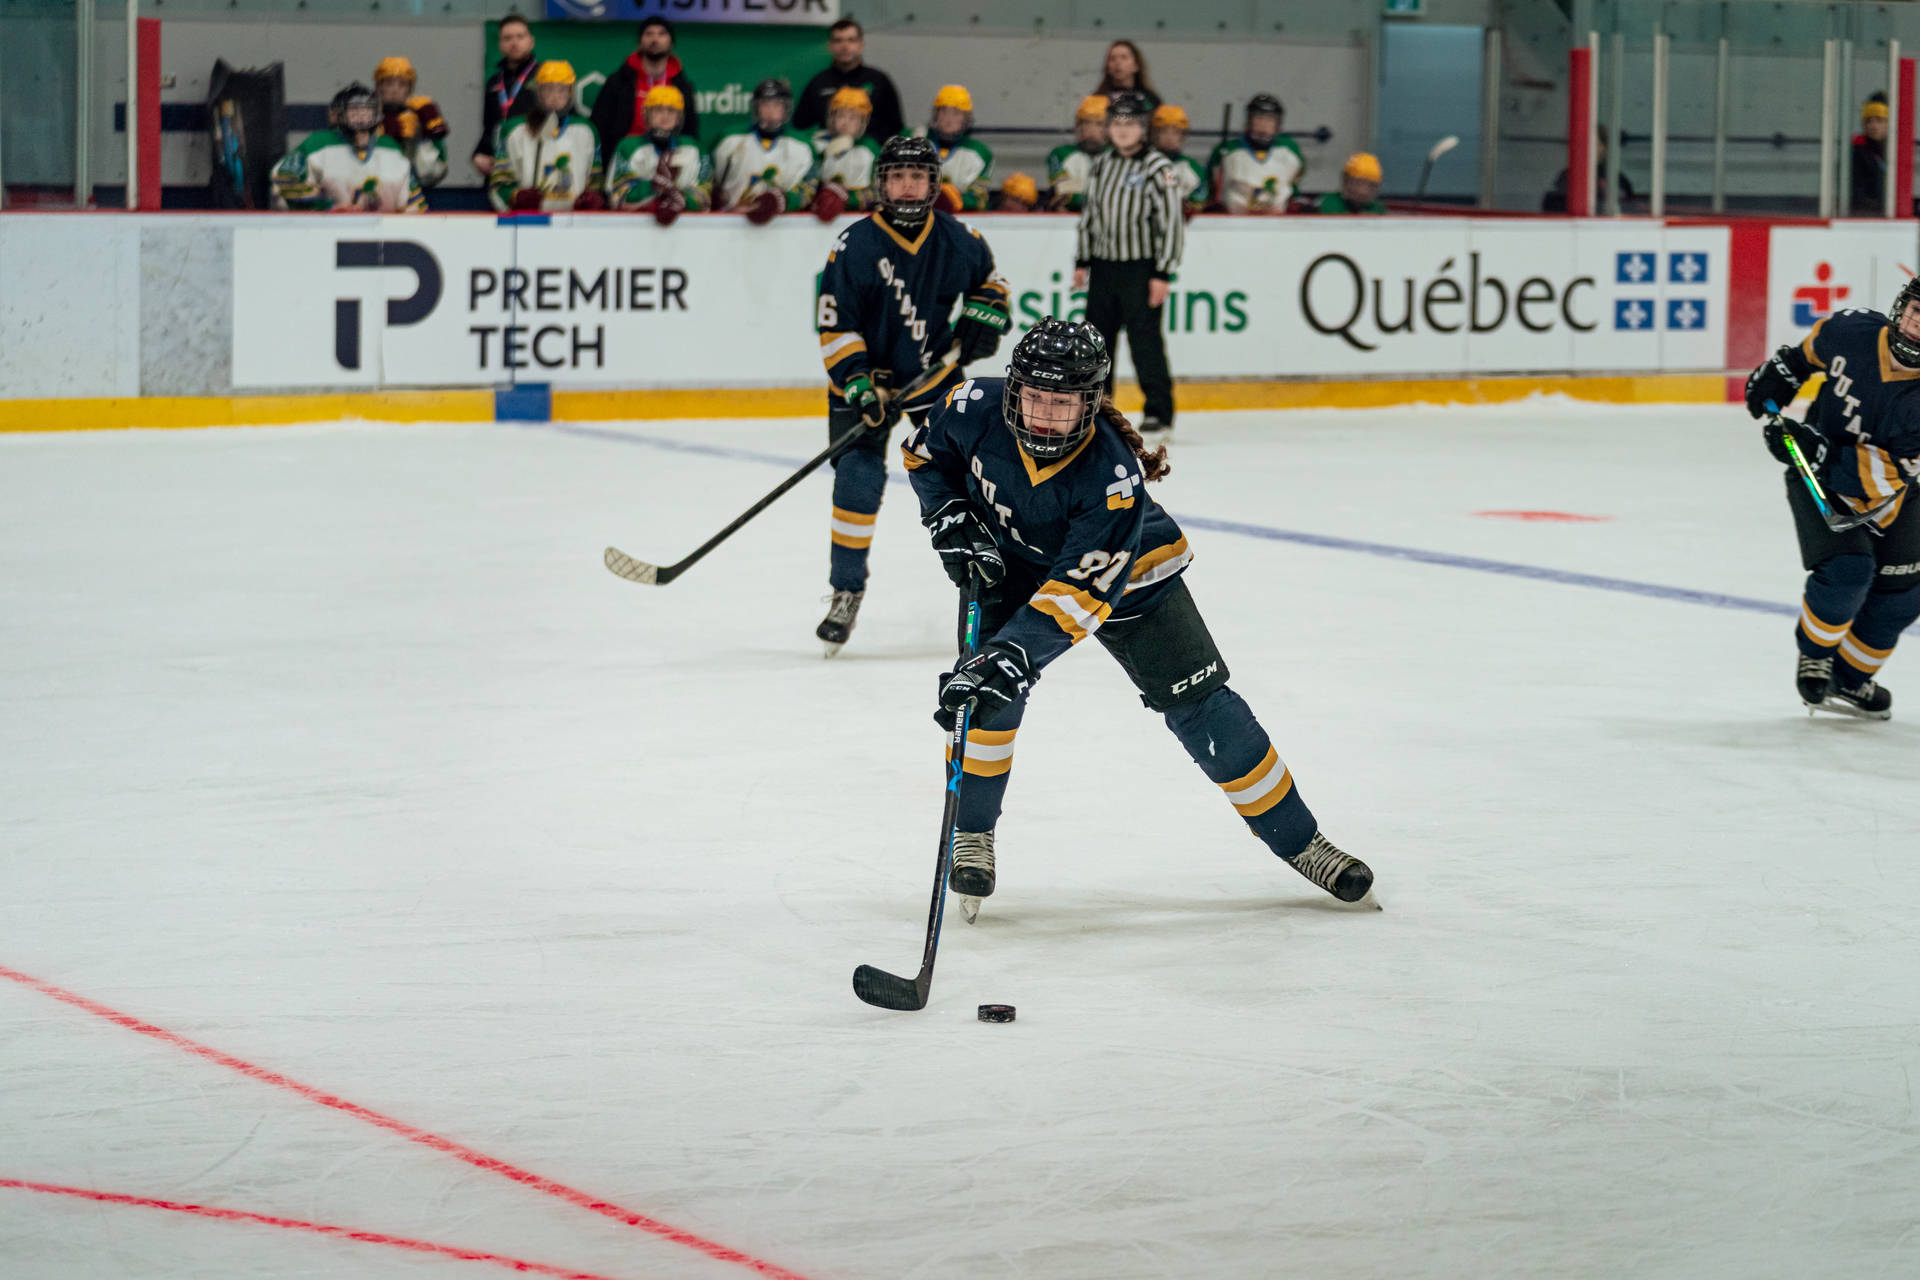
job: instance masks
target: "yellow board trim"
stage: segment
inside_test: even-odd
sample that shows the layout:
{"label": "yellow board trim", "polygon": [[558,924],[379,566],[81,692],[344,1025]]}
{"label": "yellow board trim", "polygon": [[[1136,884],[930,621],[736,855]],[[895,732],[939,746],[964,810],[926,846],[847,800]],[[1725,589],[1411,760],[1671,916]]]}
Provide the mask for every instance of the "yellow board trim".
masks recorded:
{"label": "yellow board trim", "polygon": [[[0,400],[0,432],[289,425],[324,420],[357,419],[398,422],[485,422],[494,420],[494,394],[491,388],[260,396]],[[1727,403],[1725,375],[1631,375],[1611,377],[1529,377],[1372,381],[1182,381],[1179,390],[1182,410],[1370,409],[1416,404],[1492,404],[1552,393],[1597,403]],[[551,416],[558,421],[820,417],[824,407],[821,386],[804,387],[553,391]],[[1118,400],[1123,411],[1137,412],[1142,402],[1137,389],[1123,383]]]}
{"label": "yellow board trim", "polygon": [[135,397],[94,399],[0,400],[0,432],[40,432],[110,429],[176,429],[288,425],[329,420],[361,419],[395,422],[492,422],[495,415],[494,392],[490,390],[400,391],[333,394],[213,397]]}

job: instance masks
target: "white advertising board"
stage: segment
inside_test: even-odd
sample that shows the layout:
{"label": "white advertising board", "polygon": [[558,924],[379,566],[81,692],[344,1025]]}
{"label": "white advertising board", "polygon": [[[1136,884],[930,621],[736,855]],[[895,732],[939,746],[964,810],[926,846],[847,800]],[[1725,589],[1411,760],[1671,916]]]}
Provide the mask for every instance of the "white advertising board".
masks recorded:
{"label": "white advertising board", "polygon": [[1920,269],[1920,240],[1912,223],[1871,220],[1851,220],[1816,226],[1774,226],[1769,232],[1767,350],[1802,339],[1815,322],[1838,310],[1862,307],[1884,311],[1904,282]]}
{"label": "white advertising board", "polygon": [[[564,217],[533,225],[478,216],[340,218],[244,224],[234,230],[234,383],[237,388],[472,385],[546,381],[557,387],[700,387],[802,385],[823,380],[812,325],[815,280],[837,228],[795,216],[761,228],[730,217],[687,218],[666,229],[640,218]],[[1717,370],[1725,358],[1727,234],[1724,228],[1671,227],[1645,220],[1528,223],[1493,219],[1207,220],[1194,223],[1166,316],[1170,358],[1179,376],[1258,379],[1558,371]],[[1075,223],[1059,216],[989,216],[976,219],[1013,291],[1016,331],[1051,313],[1081,319],[1085,299],[1070,288]]]}

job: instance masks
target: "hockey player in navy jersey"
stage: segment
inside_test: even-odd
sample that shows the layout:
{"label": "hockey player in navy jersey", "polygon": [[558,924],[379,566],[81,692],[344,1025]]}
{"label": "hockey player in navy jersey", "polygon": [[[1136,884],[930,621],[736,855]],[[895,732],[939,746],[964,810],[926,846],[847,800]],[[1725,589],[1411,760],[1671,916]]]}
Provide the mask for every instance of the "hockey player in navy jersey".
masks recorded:
{"label": "hockey player in navy jersey", "polygon": [[910,439],[903,455],[935,548],[950,578],[964,588],[975,576],[983,587],[979,650],[941,678],[938,715],[945,722],[970,701],[975,709],[967,741],[949,888],[964,898],[983,898],[995,889],[994,834],[1011,768],[1014,741],[1031,690],[1048,664],[1086,636],[1096,636],[1256,835],[1295,870],[1343,902],[1357,902],[1370,895],[1372,871],[1325,839],[1287,768],[1246,703],[1226,685],[1230,674],[1181,576],[1193,556],[1180,529],[1145,489],[1169,470],[1164,447],[1148,454],[1139,435],[1104,394],[1110,356],[1094,326],[1046,319],[1020,339],[1007,376],[961,382]]}
{"label": "hockey player in navy jersey", "polygon": [[[889,388],[911,384],[958,340],[960,365],[991,357],[1009,325],[1009,294],[981,234],[935,208],[941,159],[931,140],[901,136],[888,140],[874,169],[878,211],[849,227],[835,240],[820,280],[816,317],[823,359],[829,379],[829,437],[834,440],[860,422],[869,429],[834,461],[830,545],[831,608],[815,632],[831,657],[848,640],[864,598],[870,547],[885,485],[886,450],[891,427],[903,414],[918,423],[961,376],[958,370],[906,403],[890,402]],[[958,322],[948,323],[957,299],[965,298]]]}
{"label": "hockey player in navy jersey", "polygon": [[[1799,653],[1795,683],[1807,708],[1875,720],[1891,717],[1892,695],[1873,679],[1890,656],[1902,631],[1920,617],[1920,506],[1909,500],[1910,485],[1920,473],[1920,281],[1908,280],[1885,316],[1867,309],[1845,310],[1817,323],[1801,343],[1782,347],[1748,377],[1745,404],[1755,417],[1766,417],[1765,440],[1773,456],[1787,466],[1786,487],[1807,577],[1796,637]],[[1842,523],[1860,521],[1855,527],[1836,532],[1822,515],[1795,468],[1785,442],[1790,435],[1812,467]],[[1768,401],[1784,407],[1816,369],[1826,375],[1804,423],[1769,414]]]}

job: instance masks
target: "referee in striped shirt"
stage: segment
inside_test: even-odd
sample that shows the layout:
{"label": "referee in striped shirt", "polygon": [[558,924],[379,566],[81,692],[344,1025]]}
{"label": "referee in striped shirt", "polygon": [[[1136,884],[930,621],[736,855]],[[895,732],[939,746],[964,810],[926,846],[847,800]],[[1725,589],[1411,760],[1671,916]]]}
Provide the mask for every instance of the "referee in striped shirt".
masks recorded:
{"label": "referee in striped shirt", "polygon": [[1184,247],[1184,220],[1177,174],[1168,158],[1147,144],[1149,109],[1145,96],[1131,90],[1114,93],[1107,108],[1110,149],[1093,161],[1077,236],[1074,287],[1087,289],[1086,319],[1104,336],[1110,355],[1117,357],[1116,337],[1124,327],[1145,401],[1140,431],[1159,434],[1172,428],[1174,409],[1171,377],[1165,351],[1161,312]]}

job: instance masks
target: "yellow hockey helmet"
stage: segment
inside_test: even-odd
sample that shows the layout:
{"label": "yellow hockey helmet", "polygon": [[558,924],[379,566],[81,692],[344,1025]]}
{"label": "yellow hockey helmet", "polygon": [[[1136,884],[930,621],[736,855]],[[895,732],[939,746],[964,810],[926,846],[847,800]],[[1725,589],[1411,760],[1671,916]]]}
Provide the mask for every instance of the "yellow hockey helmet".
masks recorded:
{"label": "yellow hockey helmet", "polygon": [[873,108],[871,100],[867,93],[857,87],[846,86],[835,92],[829,101],[827,109],[829,113],[841,110],[853,110],[865,115],[871,115]]}
{"label": "yellow hockey helmet", "polygon": [[678,87],[670,84],[658,84],[649,89],[643,101],[643,110],[648,110],[658,107],[667,107],[684,113],[685,107],[684,95]]}
{"label": "yellow hockey helmet", "polygon": [[1109,100],[1106,95],[1096,94],[1083,98],[1076,111],[1075,120],[1076,124],[1083,121],[1105,121],[1108,112]]}
{"label": "yellow hockey helmet", "polygon": [[1152,127],[1176,127],[1184,131],[1191,128],[1189,117],[1183,108],[1172,104],[1163,104],[1154,111],[1151,117]]}
{"label": "yellow hockey helmet", "polygon": [[374,73],[375,84],[390,78],[404,79],[410,87],[417,81],[416,71],[410,60],[401,56],[390,56],[380,60]]}
{"label": "yellow hockey helmet", "polygon": [[1383,171],[1379,160],[1371,153],[1359,152],[1350,157],[1342,171],[1345,176],[1368,182],[1379,183],[1383,180]]}
{"label": "yellow hockey helmet", "polygon": [[1002,185],[1002,191],[1007,195],[1018,199],[1030,206],[1037,206],[1039,202],[1039,194],[1035,180],[1024,173],[1015,173],[1006,179]]}
{"label": "yellow hockey helmet", "polygon": [[954,108],[970,114],[973,110],[973,103],[969,92],[963,85],[951,84],[939,89],[934,98],[933,105],[935,109],[944,108]]}
{"label": "yellow hockey helmet", "polygon": [[535,85],[560,84],[571,86],[576,83],[576,75],[570,63],[558,59],[542,62],[534,78]]}

